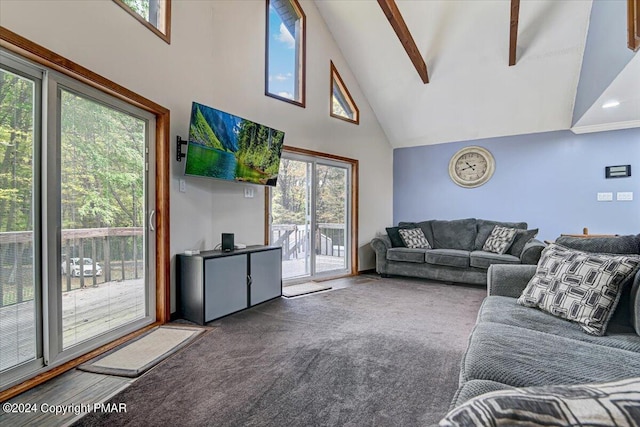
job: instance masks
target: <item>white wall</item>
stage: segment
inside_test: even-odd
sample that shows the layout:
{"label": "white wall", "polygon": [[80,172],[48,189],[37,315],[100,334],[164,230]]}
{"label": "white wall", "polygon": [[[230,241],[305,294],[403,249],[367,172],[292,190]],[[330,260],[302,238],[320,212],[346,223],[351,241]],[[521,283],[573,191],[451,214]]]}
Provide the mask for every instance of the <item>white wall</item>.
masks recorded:
{"label": "white wall", "polygon": [[[374,268],[373,254],[367,244],[374,235],[392,222],[392,150],[385,135],[313,2],[306,0],[299,1],[307,17],[307,105],[305,109],[264,96],[264,44],[265,2],[261,0],[242,1],[182,0],[172,2],[172,36],[168,45],[111,1],[43,0],[1,0],[0,5],[0,25],[5,27],[171,110],[171,152],[175,154],[175,135],[187,136],[191,102],[195,101],[286,131],[285,144],[357,159],[360,163],[360,207],[359,224],[360,270]],[[182,176],[182,163],[172,163],[171,200],[171,254],[191,248],[211,248],[219,242],[221,232],[235,232],[237,243],[262,244],[264,232],[264,193],[261,187],[255,187],[255,199],[244,199],[244,185],[187,177],[187,193],[178,193],[178,181]],[[329,60],[334,62],[360,109],[360,126],[329,117]],[[172,256],[172,311],[175,311],[175,260]]]}

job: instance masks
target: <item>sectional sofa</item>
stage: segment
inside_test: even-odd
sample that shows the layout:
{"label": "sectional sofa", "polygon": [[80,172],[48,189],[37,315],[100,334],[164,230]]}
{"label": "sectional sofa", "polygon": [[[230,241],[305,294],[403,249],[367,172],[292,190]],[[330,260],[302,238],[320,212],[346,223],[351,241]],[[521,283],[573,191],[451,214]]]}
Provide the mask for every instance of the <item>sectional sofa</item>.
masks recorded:
{"label": "sectional sofa", "polygon": [[[562,318],[570,314],[556,307],[549,312],[516,303],[519,298],[526,298],[528,285],[533,277],[545,272],[544,261],[552,274],[561,261],[547,259],[547,250],[543,254],[539,265],[492,265],[488,271],[488,297],[484,300],[461,365],[460,384],[452,403],[453,412],[440,425],[447,426],[492,423],[490,418],[501,417],[503,422],[517,418],[540,422],[544,418],[545,425],[595,425],[580,419],[580,412],[603,410],[597,425],[635,425],[628,420],[640,421],[640,375],[640,271],[631,269],[617,290],[597,291],[584,285],[589,279],[592,269],[599,269],[604,258],[601,254],[630,254],[633,260],[640,251],[640,235],[615,237],[587,238],[559,237],[555,243],[587,254],[569,251],[564,256],[568,266],[559,280],[572,280],[580,276],[587,296],[583,301],[588,305],[595,301],[596,309],[600,303],[597,299],[605,296],[619,301],[602,337],[587,333],[584,325]],[[559,292],[553,279],[543,283],[553,297],[553,303],[563,304],[569,292],[578,295],[579,287]],[[607,383],[604,387],[593,383]],[[577,312],[581,307],[574,303]]]}

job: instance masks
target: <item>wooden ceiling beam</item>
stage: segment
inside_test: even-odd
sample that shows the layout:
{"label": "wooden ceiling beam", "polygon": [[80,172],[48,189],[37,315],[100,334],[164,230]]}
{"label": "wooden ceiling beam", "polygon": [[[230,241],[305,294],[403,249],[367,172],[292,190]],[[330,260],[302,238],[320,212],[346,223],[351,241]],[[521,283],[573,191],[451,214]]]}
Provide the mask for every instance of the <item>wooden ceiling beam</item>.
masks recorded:
{"label": "wooden ceiling beam", "polygon": [[378,0],[379,4],[390,23],[416,69],[424,84],[429,83],[427,67],[403,18],[394,0]]}
{"label": "wooden ceiling beam", "polygon": [[516,52],[517,42],[518,28],[519,14],[520,0],[511,0],[510,15],[510,34],[509,57],[509,66],[512,66],[516,64]]}

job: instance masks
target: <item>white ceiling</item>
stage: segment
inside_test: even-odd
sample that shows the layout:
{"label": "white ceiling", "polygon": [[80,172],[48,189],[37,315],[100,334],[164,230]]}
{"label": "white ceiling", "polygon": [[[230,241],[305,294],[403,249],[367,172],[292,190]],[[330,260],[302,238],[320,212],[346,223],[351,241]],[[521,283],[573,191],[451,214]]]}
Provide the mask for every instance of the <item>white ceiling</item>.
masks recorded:
{"label": "white ceiling", "polygon": [[[571,131],[577,133],[582,133],[599,131],[640,127],[640,56],[637,52],[625,67],[595,102],[575,124]],[[618,106],[607,108],[601,106],[614,101],[619,102]]]}
{"label": "white ceiling", "polygon": [[[333,1],[316,0],[316,4],[343,53],[394,148],[509,135],[533,133],[571,128],[573,108],[588,28],[591,0],[558,1],[554,0],[522,0],[520,10],[516,66],[508,67],[510,4],[508,0],[482,0],[439,1],[395,0],[428,67],[430,84],[423,84],[400,42],[376,1],[349,0]],[[582,118],[585,122],[597,113],[589,111]]]}

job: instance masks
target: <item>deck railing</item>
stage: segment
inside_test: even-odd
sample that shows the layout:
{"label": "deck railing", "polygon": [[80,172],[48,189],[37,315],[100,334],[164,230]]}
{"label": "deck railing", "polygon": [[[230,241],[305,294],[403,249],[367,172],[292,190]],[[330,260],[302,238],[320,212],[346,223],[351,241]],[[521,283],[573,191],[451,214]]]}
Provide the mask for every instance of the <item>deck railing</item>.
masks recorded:
{"label": "deck railing", "polygon": [[[310,244],[309,233],[310,226],[303,224],[273,224],[271,227],[271,241],[273,245],[283,247],[282,254],[284,260],[297,259],[304,256],[308,252]],[[318,223],[316,230],[316,241],[315,254],[322,255],[341,257],[345,256],[345,235],[346,229],[345,224],[333,223]]]}
{"label": "deck railing", "polygon": [[[116,280],[123,281],[142,277],[144,269],[144,229],[140,227],[118,227],[114,228],[64,229],[61,234],[62,262],[66,264],[64,270],[71,273],[70,258],[92,258],[92,275],[85,276],[80,265],[81,272],[78,278],[68,274],[63,274],[61,283],[63,292],[87,286],[98,286],[99,284]],[[33,239],[33,232],[0,232],[0,307],[34,299],[34,279],[39,273],[34,276],[34,256],[39,258],[39,254],[34,254]],[[61,274],[63,269],[62,263],[56,268]],[[97,277],[98,265],[101,270],[101,275]],[[43,246],[49,244],[43,241]]]}

